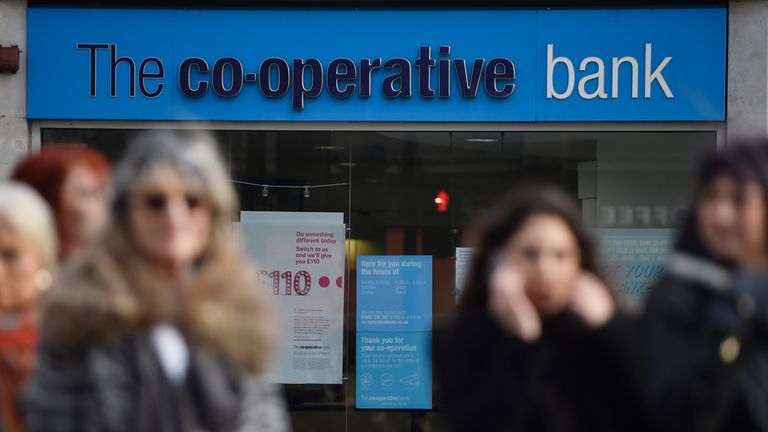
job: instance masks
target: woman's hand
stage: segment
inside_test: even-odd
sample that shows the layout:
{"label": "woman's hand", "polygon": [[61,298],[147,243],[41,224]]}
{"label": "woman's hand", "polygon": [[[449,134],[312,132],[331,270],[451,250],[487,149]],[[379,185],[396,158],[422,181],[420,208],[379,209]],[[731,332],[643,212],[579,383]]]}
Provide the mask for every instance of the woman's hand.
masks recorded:
{"label": "woman's hand", "polygon": [[574,314],[578,316],[591,328],[600,328],[614,316],[616,311],[616,304],[607,286],[594,275],[588,272],[583,272],[575,282],[571,304],[571,309]]}
{"label": "woman's hand", "polygon": [[518,337],[526,342],[533,342],[539,339],[542,331],[541,318],[528,298],[525,292],[525,286],[523,276],[515,268],[513,264],[506,262],[497,267],[491,275],[489,290],[489,311],[492,318],[507,332]]}

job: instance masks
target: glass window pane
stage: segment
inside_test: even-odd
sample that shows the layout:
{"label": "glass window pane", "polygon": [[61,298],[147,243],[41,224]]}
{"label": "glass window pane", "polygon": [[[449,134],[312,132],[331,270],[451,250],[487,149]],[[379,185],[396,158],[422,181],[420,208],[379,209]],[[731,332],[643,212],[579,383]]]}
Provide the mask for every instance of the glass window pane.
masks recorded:
{"label": "glass window pane", "polygon": [[[535,132],[333,131],[213,131],[245,211],[342,212],[347,229],[346,250],[347,273],[345,293],[343,384],[292,384],[285,387],[295,431],[440,431],[440,397],[434,393],[432,410],[356,409],[356,381],[357,257],[415,255],[432,257],[432,301],[428,306],[436,323],[451,316],[456,306],[456,248],[467,246],[467,229],[483,211],[501,199],[510,189],[521,184],[544,182],[560,185],[580,203],[584,221],[611,251],[612,266],[663,260],[663,238],[672,236],[692,198],[695,162],[702,154],[716,149],[716,132],[578,132],[556,131]],[[106,153],[111,160],[118,159],[135,130],[91,129],[43,129],[42,144],[82,143]],[[652,280],[615,279],[616,286],[630,295],[642,296],[640,285]],[[632,244],[637,253],[621,255],[626,244]]]}

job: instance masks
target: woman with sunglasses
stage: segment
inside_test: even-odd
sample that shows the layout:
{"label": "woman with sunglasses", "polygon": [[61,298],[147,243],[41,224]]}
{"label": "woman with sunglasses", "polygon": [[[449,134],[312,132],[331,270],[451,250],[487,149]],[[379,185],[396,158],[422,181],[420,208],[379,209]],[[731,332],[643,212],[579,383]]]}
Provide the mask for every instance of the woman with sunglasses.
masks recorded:
{"label": "woman with sunglasses", "polygon": [[95,250],[71,262],[45,300],[39,365],[25,388],[26,431],[122,431],[131,432],[232,431],[281,431],[289,428],[280,394],[262,379],[274,333],[267,307],[231,231],[236,199],[223,166],[210,140],[196,133],[163,131],[141,134],[115,172],[111,227]]}

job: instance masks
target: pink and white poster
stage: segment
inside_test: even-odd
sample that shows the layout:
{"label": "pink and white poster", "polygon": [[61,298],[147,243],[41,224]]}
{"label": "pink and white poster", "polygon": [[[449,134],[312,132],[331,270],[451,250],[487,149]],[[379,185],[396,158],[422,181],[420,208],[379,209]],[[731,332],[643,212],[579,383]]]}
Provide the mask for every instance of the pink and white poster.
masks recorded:
{"label": "pink and white poster", "polygon": [[[341,214],[324,214],[320,218],[311,213],[248,212],[237,226],[261,279],[262,287],[271,299],[280,323],[280,340],[271,375],[273,382],[289,384],[323,383],[338,384],[342,382],[342,363],[345,251],[345,226]],[[328,215],[338,215],[338,221]]]}

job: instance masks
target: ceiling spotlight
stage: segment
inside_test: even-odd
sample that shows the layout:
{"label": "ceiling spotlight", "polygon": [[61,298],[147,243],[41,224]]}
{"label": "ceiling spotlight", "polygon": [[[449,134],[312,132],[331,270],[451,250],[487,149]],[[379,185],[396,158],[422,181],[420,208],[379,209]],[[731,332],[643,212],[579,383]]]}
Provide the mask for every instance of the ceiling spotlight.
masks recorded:
{"label": "ceiling spotlight", "polygon": [[266,198],[267,196],[268,198],[269,192],[268,188],[265,184],[262,188],[262,197]]}
{"label": "ceiling spotlight", "polygon": [[304,186],[304,198],[309,198],[310,196],[310,190],[309,186]]}

